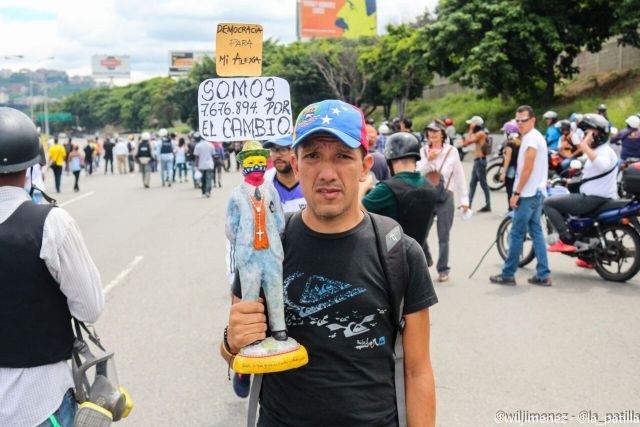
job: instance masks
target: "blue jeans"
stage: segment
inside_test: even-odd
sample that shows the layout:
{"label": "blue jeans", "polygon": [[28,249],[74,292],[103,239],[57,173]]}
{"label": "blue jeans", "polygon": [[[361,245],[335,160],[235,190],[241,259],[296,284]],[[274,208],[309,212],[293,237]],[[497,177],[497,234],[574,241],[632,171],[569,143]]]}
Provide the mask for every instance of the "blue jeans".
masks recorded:
{"label": "blue jeans", "polygon": [[173,158],[169,159],[161,159],[161,178],[163,186],[167,181],[168,183],[172,182],[173,178]]}
{"label": "blue jeans", "polygon": [[[64,396],[61,405],[52,415],[55,419],[60,427],[74,427],[74,420],[77,410],[77,406],[72,389],[70,388]],[[52,427],[55,425],[48,419],[36,427]]]}
{"label": "blue jeans", "polygon": [[542,193],[538,192],[535,196],[520,198],[517,207],[514,211],[509,240],[509,252],[502,271],[502,275],[506,277],[514,277],[518,266],[525,238],[528,230],[533,242],[534,250],[537,261],[536,272],[537,277],[544,280],[550,276],[550,272],[548,262],[546,245],[541,223],[542,207],[544,199]]}
{"label": "blue jeans", "polygon": [[202,195],[211,193],[212,184],[213,170],[211,169],[203,169],[205,170],[200,170],[202,174],[201,185]]}
{"label": "blue jeans", "polygon": [[470,182],[469,195],[470,206],[472,205],[477,185],[479,183],[484,193],[485,199],[485,206],[490,208],[491,204],[490,195],[490,190],[487,183],[487,169],[486,171],[487,163],[486,158],[476,158],[474,161]]}

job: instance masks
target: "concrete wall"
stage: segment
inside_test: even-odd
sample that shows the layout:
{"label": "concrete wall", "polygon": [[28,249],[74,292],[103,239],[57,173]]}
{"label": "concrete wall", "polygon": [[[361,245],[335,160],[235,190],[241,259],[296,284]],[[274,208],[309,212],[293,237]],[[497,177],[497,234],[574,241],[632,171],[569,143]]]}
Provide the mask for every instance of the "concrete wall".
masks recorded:
{"label": "concrete wall", "polygon": [[[636,68],[640,68],[640,49],[635,48],[628,46],[618,46],[616,39],[611,39],[604,43],[600,52],[596,53],[592,53],[584,51],[577,56],[574,64],[580,69],[579,76],[586,76],[598,73],[617,71],[623,71]],[[426,88],[423,93],[423,98],[428,99],[436,99],[451,93],[459,93],[467,89],[463,88],[457,84],[449,82],[446,78],[435,76],[432,86],[434,87]]]}

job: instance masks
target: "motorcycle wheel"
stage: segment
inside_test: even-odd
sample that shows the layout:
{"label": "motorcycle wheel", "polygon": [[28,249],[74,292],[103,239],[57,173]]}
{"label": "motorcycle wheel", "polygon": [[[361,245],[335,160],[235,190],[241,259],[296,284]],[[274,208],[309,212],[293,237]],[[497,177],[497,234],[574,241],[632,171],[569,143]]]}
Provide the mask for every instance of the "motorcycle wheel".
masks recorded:
{"label": "motorcycle wheel", "polygon": [[502,161],[498,162],[490,163],[487,168],[487,183],[491,191],[498,191],[505,187],[505,183],[500,181],[500,176],[502,172]]}
{"label": "motorcycle wheel", "polygon": [[594,251],[594,266],[597,273],[605,280],[617,282],[624,282],[634,277],[640,270],[640,236],[634,227],[629,225],[615,224],[607,225],[603,230],[603,235],[606,245],[605,249],[599,248]]}
{"label": "motorcycle wheel", "polygon": [[[502,220],[499,226],[496,239],[498,251],[502,259],[506,261],[509,250],[509,240],[512,218],[511,217],[507,217]],[[527,233],[525,240],[522,253],[520,257],[519,267],[524,267],[532,262],[535,258],[534,248],[531,239]]]}

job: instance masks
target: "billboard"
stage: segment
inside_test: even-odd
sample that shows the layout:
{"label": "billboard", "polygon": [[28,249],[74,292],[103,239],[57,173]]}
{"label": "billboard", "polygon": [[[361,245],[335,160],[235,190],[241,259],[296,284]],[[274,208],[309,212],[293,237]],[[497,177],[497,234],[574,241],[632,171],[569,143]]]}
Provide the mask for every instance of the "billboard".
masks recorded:
{"label": "billboard", "polygon": [[169,51],[169,76],[182,76],[187,74],[194,64],[199,63],[206,57],[210,57],[211,59],[215,59],[215,51]]}
{"label": "billboard", "polygon": [[298,31],[298,38],[305,40],[314,37],[345,37],[352,38],[364,36],[377,36],[377,15],[376,0],[298,0],[297,5]]}
{"label": "billboard", "polygon": [[114,55],[94,55],[92,58],[92,75],[96,78],[130,78],[130,56]]}

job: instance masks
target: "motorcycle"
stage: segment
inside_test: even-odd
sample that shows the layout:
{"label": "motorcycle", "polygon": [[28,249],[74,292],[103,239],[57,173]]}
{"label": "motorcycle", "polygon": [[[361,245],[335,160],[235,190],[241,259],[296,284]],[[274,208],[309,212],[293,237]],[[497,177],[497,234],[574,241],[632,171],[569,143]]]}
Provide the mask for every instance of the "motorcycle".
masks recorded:
{"label": "motorcycle", "polygon": [[627,198],[631,197],[624,189],[622,179],[624,171],[632,165],[640,162],[640,158],[629,157],[625,160],[620,162],[619,167],[617,178],[617,183],[618,193],[619,197],[623,198]]}
{"label": "motorcycle", "polygon": [[497,152],[492,153],[487,159],[487,183],[491,191],[498,191],[505,187],[505,182],[500,181],[501,173],[502,175],[505,157],[506,141],[499,144]]}
{"label": "motorcycle", "polygon": [[[584,243],[584,248],[572,253],[564,253],[564,255],[577,258],[593,265],[597,273],[605,280],[617,282],[624,282],[634,277],[640,270],[640,225],[637,218],[640,213],[640,164],[637,164],[634,174],[627,174],[624,187],[633,196],[631,199],[609,200],[589,214],[581,217],[569,216],[566,221],[569,228],[579,242]],[[499,253],[503,259],[507,259],[512,213],[499,224],[496,241]],[[535,256],[533,245],[528,235],[519,262],[521,268],[534,261]],[[555,243],[554,230],[548,217],[543,212],[542,219],[542,227],[549,244]],[[561,187],[548,188],[548,195],[568,194],[568,189]]]}

